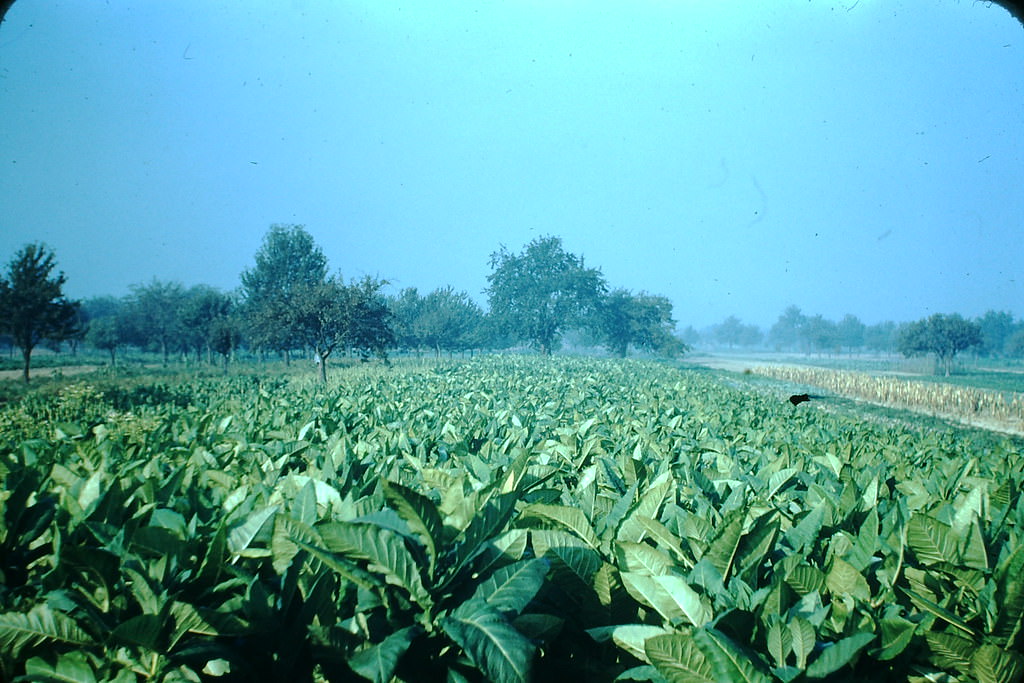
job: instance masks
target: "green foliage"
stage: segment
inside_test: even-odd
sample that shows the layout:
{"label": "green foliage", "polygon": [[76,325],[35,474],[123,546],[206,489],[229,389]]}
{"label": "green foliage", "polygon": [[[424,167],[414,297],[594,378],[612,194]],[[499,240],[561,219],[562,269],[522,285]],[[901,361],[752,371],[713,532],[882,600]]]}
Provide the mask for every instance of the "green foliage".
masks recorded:
{"label": "green foliage", "polygon": [[587,268],[582,258],[564,251],[560,238],[549,236],[538,238],[526,245],[520,254],[514,254],[503,248],[491,255],[492,272],[488,277],[489,285],[487,289],[491,313],[500,321],[503,328],[530,344],[544,355],[550,354],[556,347],[562,334],[569,325],[587,323],[587,316],[597,310],[606,285],[599,269]]}
{"label": "green foliage", "polygon": [[909,323],[900,330],[897,343],[897,350],[908,357],[933,353],[947,376],[951,373],[953,360],[958,353],[974,346],[981,345],[983,340],[980,326],[976,323],[965,320],[958,314],[947,315],[935,314],[929,317],[913,323]]}
{"label": "green foliage", "polygon": [[56,265],[54,253],[41,244],[28,244],[15,254],[9,264],[6,276],[0,276],[0,334],[8,334],[23,356],[23,381],[29,382],[32,351],[42,340],[61,341],[80,334],[79,302],[68,300],[62,292],[66,279],[63,273],[51,274]]}
{"label": "green foliage", "polygon": [[712,376],[639,362],[485,357],[471,362],[403,370],[361,367],[340,373],[335,386],[225,378],[111,392],[83,385],[0,411],[0,679],[77,680],[491,680],[810,681],[927,676],[1010,683],[1021,678],[1024,623],[1024,467],[1017,442],[854,421],[826,411],[793,411],[776,397],[736,391]]}

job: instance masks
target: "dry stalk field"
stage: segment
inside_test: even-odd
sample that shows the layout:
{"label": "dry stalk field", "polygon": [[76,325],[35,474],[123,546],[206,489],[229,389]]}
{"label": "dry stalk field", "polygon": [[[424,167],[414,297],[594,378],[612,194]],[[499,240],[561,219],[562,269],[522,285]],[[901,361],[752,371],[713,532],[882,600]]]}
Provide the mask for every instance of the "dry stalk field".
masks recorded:
{"label": "dry stalk field", "polygon": [[783,366],[760,366],[753,369],[755,373],[777,379],[820,387],[844,396],[860,399],[893,407],[927,412],[941,416],[953,417],[971,424],[982,424],[1017,433],[1024,433],[1024,395],[1016,392],[1001,392],[949,384],[917,381],[860,372],[811,367]]}

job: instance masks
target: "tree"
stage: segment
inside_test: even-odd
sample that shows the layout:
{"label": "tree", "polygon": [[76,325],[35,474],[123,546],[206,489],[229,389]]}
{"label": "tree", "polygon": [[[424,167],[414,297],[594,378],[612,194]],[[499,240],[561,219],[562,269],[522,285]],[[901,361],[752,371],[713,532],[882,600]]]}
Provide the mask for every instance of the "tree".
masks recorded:
{"label": "tree", "polygon": [[519,255],[511,253],[504,247],[491,255],[490,262],[493,272],[487,276],[489,286],[486,290],[492,315],[496,316],[504,330],[520,341],[526,341],[545,355],[549,355],[558,343],[564,330],[574,325],[591,323],[594,319],[588,317],[596,311],[607,287],[600,270],[586,267],[582,258],[564,251],[560,237],[547,236],[532,240]]}
{"label": "tree", "polygon": [[214,336],[218,337],[218,346],[223,349],[226,342],[230,343],[226,353],[230,354],[238,340],[238,335],[232,315],[234,304],[231,296],[207,285],[196,285],[185,292],[180,313],[181,321],[184,331],[184,338],[189,350],[195,353],[197,361],[206,353],[210,362],[214,347]]}
{"label": "tree", "polygon": [[803,328],[807,320],[799,307],[791,304],[780,316],[769,332],[769,341],[778,349],[797,349],[802,339]]}
{"label": "tree", "polygon": [[982,354],[991,356],[1005,353],[1006,344],[1016,329],[1016,325],[1013,315],[1008,312],[998,312],[990,310],[977,320],[982,339],[979,350]]}
{"label": "tree", "polygon": [[345,339],[347,345],[356,351],[364,362],[374,355],[388,363],[387,348],[394,344],[394,333],[392,327],[392,315],[385,298],[381,290],[388,284],[387,280],[366,276],[360,280],[352,282],[347,288],[348,321],[349,327]]}
{"label": "tree", "polygon": [[946,376],[950,375],[956,354],[982,342],[980,327],[975,323],[967,321],[958,314],[945,315],[935,314],[927,318],[908,324],[900,330],[896,348],[906,357],[935,353],[938,366],[943,368]]}
{"label": "tree", "polygon": [[435,290],[422,299],[413,327],[416,338],[422,344],[432,347],[437,357],[443,351],[450,353],[464,350],[471,347],[478,337],[477,333],[482,323],[483,312],[466,292],[456,292],[451,286]]}
{"label": "tree", "polygon": [[891,321],[886,321],[867,326],[864,333],[864,344],[867,348],[875,351],[888,353],[894,349],[897,330],[897,326],[895,322]]}
{"label": "tree", "polygon": [[837,328],[838,341],[840,345],[846,346],[851,354],[855,348],[861,348],[864,344],[866,326],[860,321],[858,317],[852,314],[846,314],[842,320],[838,323]]}
{"label": "tree", "polygon": [[134,341],[141,346],[155,347],[161,353],[164,365],[168,365],[171,349],[185,347],[185,328],[182,321],[181,312],[186,299],[185,291],[181,283],[169,281],[165,282],[154,278],[148,285],[132,285],[128,308],[128,319]]}
{"label": "tree", "polygon": [[319,296],[320,287],[327,281],[327,259],[310,234],[300,225],[276,225],[271,226],[256,257],[255,266],[241,274],[242,294],[248,338],[254,346],[283,352],[287,362],[289,358],[288,352],[301,344],[300,337],[307,331],[296,328],[296,313],[300,297]]}
{"label": "tree", "polygon": [[818,351],[819,353],[839,349],[840,339],[836,322],[825,319],[820,313],[806,319],[801,329],[801,335],[810,349]]}
{"label": "tree", "polygon": [[618,288],[609,293],[601,302],[600,313],[601,322],[600,329],[606,347],[614,354],[622,358],[626,357],[629,347],[672,353],[679,351],[678,341],[673,335],[675,322],[672,318],[672,304],[666,297],[648,294],[644,292],[634,296],[628,289]]}
{"label": "tree", "polygon": [[51,276],[55,263],[55,255],[42,244],[28,244],[19,251],[10,262],[6,277],[0,277],[0,329],[11,337],[15,346],[21,350],[23,359],[23,380],[28,384],[30,377],[31,354],[36,345],[45,340],[59,341],[80,333],[79,320],[79,302],[68,300],[62,291],[66,278],[63,272]]}
{"label": "tree", "polygon": [[401,290],[397,296],[389,297],[387,302],[392,318],[392,325],[394,336],[394,342],[397,348],[409,350],[418,352],[422,344],[416,332],[416,322],[419,316],[423,300],[416,287],[408,287]]}

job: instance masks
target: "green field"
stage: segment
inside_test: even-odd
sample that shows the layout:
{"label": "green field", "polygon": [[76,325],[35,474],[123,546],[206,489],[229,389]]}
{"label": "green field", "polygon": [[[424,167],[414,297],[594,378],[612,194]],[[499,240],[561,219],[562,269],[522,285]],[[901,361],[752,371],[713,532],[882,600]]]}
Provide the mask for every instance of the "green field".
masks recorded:
{"label": "green field", "polygon": [[485,357],[473,361],[338,369],[328,389],[297,373],[286,377],[243,372],[227,377],[96,376],[30,391],[0,408],[0,681],[332,680],[570,680],[731,681],[883,680],[1019,681],[1024,673],[1024,504],[1021,441],[987,432],[872,418],[844,405],[788,404],[784,384],[634,361]]}

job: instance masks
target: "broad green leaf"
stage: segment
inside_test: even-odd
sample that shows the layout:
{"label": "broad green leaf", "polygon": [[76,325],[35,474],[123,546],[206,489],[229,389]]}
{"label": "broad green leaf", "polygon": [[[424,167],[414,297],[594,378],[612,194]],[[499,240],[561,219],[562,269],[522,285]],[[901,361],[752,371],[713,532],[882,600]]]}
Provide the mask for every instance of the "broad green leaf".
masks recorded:
{"label": "broad green leaf", "polygon": [[735,555],[740,543],[743,531],[745,511],[737,510],[727,515],[722,522],[708,549],[704,554],[702,559],[708,559],[714,567],[720,571],[724,579],[728,579]]}
{"label": "broad green leaf", "polygon": [[530,680],[535,647],[512,626],[505,617],[483,600],[471,599],[458,606],[448,617],[441,620],[441,627],[462,649],[472,662],[489,680],[499,683]]}
{"label": "broad green leaf", "polygon": [[387,683],[392,680],[396,668],[401,657],[407,650],[412,641],[422,632],[422,628],[415,626],[409,626],[393,633],[379,643],[360,651],[348,660],[349,667],[357,674],[375,683]]}
{"label": "broad green leaf", "polygon": [[714,617],[710,606],[694,589],[690,587],[684,579],[674,575],[654,576],[654,581],[659,584],[679,607],[692,626],[701,627]]}
{"label": "broad green leaf", "polygon": [[797,594],[802,596],[810,593],[819,592],[825,587],[826,581],[826,575],[819,569],[810,565],[802,564],[797,566],[786,576],[785,581]]}
{"label": "broad green leaf", "polygon": [[762,666],[741,649],[730,639],[715,629],[698,629],[693,632],[692,637],[698,647],[710,663],[716,681],[720,683],[769,683],[770,679]]}
{"label": "broad green leaf", "polygon": [[669,556],[645,543],[623,542],[615,543],[616,556],[620,570],[635,572],[647,573],[653,576],[664,574],[673,563]]}
{"label": "broad green leaf", "polygon": [[574,534],[559,530],[530,530],[531,542],[535,555],[550,561],[553,569],[557,572],[568,570],[586,585],[590,586],[594,575],[602,566],[601,557],[595,550]]}
{"label": "broad green leaf", "polygon": [[802,617],[796,616],[789,623],[789,627],[791,638],[791,648],[797,659],[797,667],[802,670],[806,668],[808,659],[816,643],[816,635],[813,625],[806,619]]}
{"label": "broad green leaf", "polygon": [[957,543],[951,527],[933,518],[920,513],[914,513],[907,524],[907,543],[914,552],[919,561],[927,565],[947,562],[952,563],[958,561]]}
{"label": "broad green leaf", "polygon": [[382,571],[390,580],[406,589],[414,601],[424,607],[430,607],[434,600],[423,585],[418,564],[410,553],[401,537],[393,532],[371,525],[342,522],[325,522],[314,527],[322,538],[326,549],[341,556],[370,560],[369,571]]}
{"label": "broad green leaf", "polygon": [[160,650],[165,634],[166,617],[162,614],[142,614],[128,619],[120,624],[110,632],[110,638],[116,643],[122,644],[126,643],[138,645],[149,650]]}
{"label": "broad green leaf", "polygon": [[644,644],[645,657],[669,683],[714,683],[719,680],[716,676],[711,663],[692,637],[674,633],[649,637]]}
{"label": "broad green leaf", "polygon": [[385,497],[389,503],[407,523],[411,531],[421,539],[426,549],[429,563],[429,574],[432,578],[435,575],[438,549],[443,543],[444,529],[442,518],[434,503],[428,498],[398,483],[382,480],[382,487]]}
{"label": "broad green leaf", "polygon": [[87,658],[86,654],[82,652],[68,652],[56,655],[56,661],[53,665],[48,661],[39,657],[32,657],[25,664],[25,676],[23,680],[40,681],[48,683],[96,683],[97,679],[94,671]]}
{"label": "broad green leaf", "polygon": [[888,613],[881,622],[881,651],[876,655],[879,660],[884,661],[895,658],[907,648],[916,632],[917,627],[916,623],[899,616],[898,609],[894,609],[892,614]]}
{"label": "broad green leaf", "polygon": [[269,506],[248,514],[243,520],[230,526],[227,537],[227,546],[231,553],[239,554],[246,550],[257,536],[264,525],[278,510],[278,506]]}
{"label": "broad green leaf", "polygon": [[964,673],[968,672],[977,646],[974,640],[952,632],[926,631],[923,635],[932,653],[932,660],[937,666],[955,669]]}
{"label": "broad green leaf", "polygon": [[669,629],[658,626],[642,624],[629,624],[624,625],[596,628],[587,631],[597,642],[604,642],[610,638],[617,645],[642,661],[650,663],[645,650],[645,642],[652,637],[672,633]]}
{"label": "broad green leaf", "polygon": [[666,526],[657,520],[643,517],[637,517],[637,521],[642,524],[646,532],[656,543],[672,552],[678,560],[688,567],[692,568],[694,564],[694,560],[684,552],[680,539],[673,534]]}
{"label": "broad green leaf", "polygon": [[766,641],[769,653],[773,658],[777,667],[785,667],[787,658],[792,648],[792,634],[790,630],[782,619],[776,618],[772,623],[767,632]]}
{"label": "broad green leaf", "polygon": [[953,613],[929,599],[913,590],[899,587],[899,590],[906,594],[914,604],[940,618],[973,638],[978,636],[974,630],[965,622]]}
{"label": "broad green leaf", "polygon": [[837,671],[848,664],[857,654],[861,650],[875,639],[874,633],[862,632],[825,646],[821,653],[807,668],[806,675],[811,678],[823,678]]}
{"label": "broad green leaf", "polygon": [[1011,649],[1018,646],[1024,624],[1024,544],[1018,544],[1010,554],[1001,561],[995,571],[996,591],[994,602],[998,610],[998,616],[991,635],[1003,646]]}
{"label": "broad green leaf", "polygon": [[871,590],[866,580],[858,570],[841,558],[833,558],[831,569],[826,578],[826,584],[831,594],[839,596],[848,595],[865,602],[871,599]]}
{"label": "broad green leaf", "polygon": [[676,622],[686,617],[682,609],[665,587],[649,575],[631,572],[622,572],[621,577],[628,593],[636,600],[646,606],[655,609],[667,622]]}
{"label": "broad green leaf", "polygon": [[518,615],[534,597],[544,582],[548,569],[548,563],[542,559],[535,558],[518,562],[498,569],[486,580],[478,585],[473,597],[484,601],[500,612],[507,614]]}
{"label": "broad green leaf", "polygon": [[823,524],[827,506],[820,505],[814,507],[804,515],[800,522],[786,532],[784,538],[791,548],[799,552],[806,548],[812,547],[817,541]]}
{"label": "broad green leaf", "polygon": [[520,519],[526,519],[534,517],[554,523],[573,533],[583,540],[591,547],[597,550],[600,545],[595,531],[582,511],[578,509],[560,505],[552,505],[536,503],[526,506],[520,513]]}
{"label": "broad green leaf", "polygon": [[85,647],[93,644],[93,638],[76,624],[73,618],[44,605],[38,605],[27,613],[13,612],[0,613],[0,651],[7,653],[12,658],[16,658],[23,648],[42,644],[55,645],[63,644],[78,647]]}
{"label": "broad green leaf", "polygon": [[675,484],[670,471],[665,471],[652,482],[650,482],[635,504],[630,509],[618,527],[615,538],[620,541],[641,542],[647,530],[643,519],[658,519],[659,511],[666,497]]}
{"label": "broad green leaf", "polygon": [[970,671],[980,683],[1016,683],[1024,677],[1024,657],[1018,652],[1013,652],[1002,649],[992,644],[983,644],[977,649],[971,661]]}

